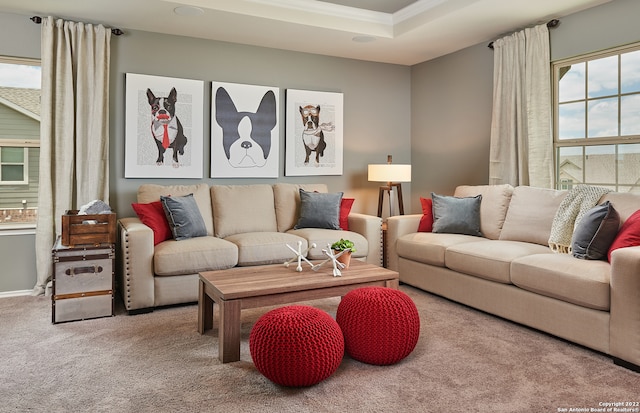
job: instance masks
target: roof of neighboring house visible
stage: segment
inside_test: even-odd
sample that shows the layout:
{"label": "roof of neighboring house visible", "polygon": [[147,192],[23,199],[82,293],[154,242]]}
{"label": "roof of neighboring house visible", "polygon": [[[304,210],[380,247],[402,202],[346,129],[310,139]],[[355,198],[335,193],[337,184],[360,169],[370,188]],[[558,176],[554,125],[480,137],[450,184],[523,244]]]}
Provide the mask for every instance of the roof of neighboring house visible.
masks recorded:
{"label": "roof of neighboring house visible", "polygon": [[17,88],[13,87],[4,87],[0,86],[0,104],[3,104],[32,118],[40,122],[40,99],[41,93],[40,89]]}

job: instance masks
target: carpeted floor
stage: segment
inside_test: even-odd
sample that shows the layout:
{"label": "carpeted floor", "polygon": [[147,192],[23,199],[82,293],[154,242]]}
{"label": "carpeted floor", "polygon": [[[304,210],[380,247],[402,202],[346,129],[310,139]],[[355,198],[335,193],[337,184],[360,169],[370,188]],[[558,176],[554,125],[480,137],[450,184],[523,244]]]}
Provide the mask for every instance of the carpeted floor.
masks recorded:
{"label": "carpeted floor", "polygon": [[[346,356],[337,372],[326,380],[309,388],[284,388],[271,383],[254,368],[248,348],[248,337],[252,324],[271,307],[243,311],[241,361],[222,365],[217,358],[217,329],[200,336],[197,331],[197,305],[161,309],[149,314],[127,316],[119,305],[116,317],[51,325],[51,300],[44,297],[20,297],[0,299],[0,406],[2,412],[504,412],[557,412],[563,409],[596,409],[606,402],[640,402],[640,374],[616,366],[606,356],[406,286],[400,286],[417,304],[421,318],[421,337],[413,353],[396,365],[382,367],[363,364]],[[338,298],[306,302],[335,315]]]}

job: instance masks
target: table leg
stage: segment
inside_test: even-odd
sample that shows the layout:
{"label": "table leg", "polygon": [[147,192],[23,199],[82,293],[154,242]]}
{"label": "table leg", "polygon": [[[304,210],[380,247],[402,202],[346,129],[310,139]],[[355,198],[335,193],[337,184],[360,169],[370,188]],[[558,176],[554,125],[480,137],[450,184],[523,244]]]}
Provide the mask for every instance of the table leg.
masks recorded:
{"label": "table leg", "polygon": [[399,280],[397,279],[393,280],[389,280],[385,282],[385,286],[389,288],[399,289]]}
{"label": "table leg", "polygon": [[203,334],[208,330],[213,329],[213,320],[214,302],[212,298],[206,294],[204,282],[200,279],[199,286],[198,311],[198,333]]}
{"label": "table leg", "polygon": [[240,324],[241,300],[234,300],[226,301],[222,300],[219,304],[220,319],[218,331],[219,341],[219,358],[221,362],[226,363],[240,360]]}

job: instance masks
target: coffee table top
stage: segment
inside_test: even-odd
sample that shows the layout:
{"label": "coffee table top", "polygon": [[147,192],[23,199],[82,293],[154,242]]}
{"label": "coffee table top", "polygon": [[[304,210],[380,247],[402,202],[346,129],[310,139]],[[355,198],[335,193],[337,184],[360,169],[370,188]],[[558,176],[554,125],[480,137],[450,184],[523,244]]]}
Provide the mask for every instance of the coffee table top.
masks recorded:
{"label": "coffee table top", "polygon": [[292,264],[288,267],[280,264],[244,267],[236,267],[225,270],[208,271],[200,273],[200,279],[211,286],[218,297],[224,300],[231,300],[257,296],[299,291],[305,291],[344,285],[349,285],[387,280],[396,280],[400,277],[397,272],[362,262],[358,260],[351,260],[350,268],[341,270],[342,276],[334,277],[332,274],[333,266],[328,262],[315,272],[308,265],[304,266],[302,272],[296,272],[296,265]]}

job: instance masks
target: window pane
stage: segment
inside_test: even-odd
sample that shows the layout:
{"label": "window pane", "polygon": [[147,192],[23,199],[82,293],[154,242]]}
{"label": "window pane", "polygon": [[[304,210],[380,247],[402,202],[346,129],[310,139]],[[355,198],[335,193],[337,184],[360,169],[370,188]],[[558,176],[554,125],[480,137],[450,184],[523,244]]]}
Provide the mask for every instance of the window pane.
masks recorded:
{"label": "window pane", "polygon": [[579,102],[575,103],[570,103],[559,105],[559,117],[558,121],[559,139],[572,139],[585,138],[585,106],[584,102]]}
{"label": "window pane", "polygon": [[569,66],[561,67],[559,70],[559,102],[564,102],[583,99],[585,98],[585,62]]}
{"label": "window pane", "polygon": [[2,181],[24,181],[24,167],[21,165],[1,165],[1,173]]}
{"label": "window pane", "polygon": [[640,51],[626,53],[621,55],[621,92],[623,93],[640,92]]}
{"label": "window pane", "polygon": [[24,148],[12,147],[2,147],[0,154],[0,161],[3,163],[24,163]]}
{"label": "window pane", "polygon": [[605,58],[599,59],[588,62],[588,98],[598,97],[607,96],[618,94],[618,55]]}
{"label": "window pane", "polygon": [[640,94],[635,94],[621,97],[621,135],[640,135]]}
{"label": "window pane", "polygon": [[618,98],[608,98],[589,101],[588,106],[588,137],[599,137],[618,136]]}
{"label": "window pane", "polygon": [[618,146],[618,180],[619,184],[636,185],[640,184],[640,144],[626,144]]}
{"label": "window pane", "polygon": [[599,146],[585,147],[585,183],[590,184],[594,184],[615,183],[616,176],[615,169],[615,145],[599,145]]}
{"label": "window pane", "polygon": [[583,147],[564,147],[558,148],[558,167],[559,181],[564,187],[564,189],[570,189],[572,185],[578,184],[583,182]]}

